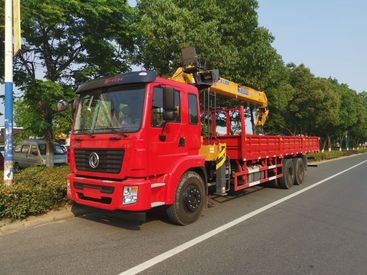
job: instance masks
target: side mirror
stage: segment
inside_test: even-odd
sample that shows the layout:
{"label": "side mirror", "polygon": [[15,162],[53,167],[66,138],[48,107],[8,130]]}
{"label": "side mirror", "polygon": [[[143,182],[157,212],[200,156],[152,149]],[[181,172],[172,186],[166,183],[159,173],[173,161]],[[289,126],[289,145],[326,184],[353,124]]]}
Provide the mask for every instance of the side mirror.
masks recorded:
{"label": "side mirror", "polygon": [[68,102],[65,100],[61,100],[57,102],[56,109],[57,112],[62,112],[66,110],[68,106]]}
{"label": "side mirror", "polygon": [[174,120],[174,111],[176,111],[175,105],[174,90],[173,88],[163,88],[163,110],[164,108],[163,119],[166,121],[170,121]]}
{"label": "side mirror", "polygon": [[172,88],[163,88],[163,108],[166,110],[175,110],[174,97],[174,89]]}

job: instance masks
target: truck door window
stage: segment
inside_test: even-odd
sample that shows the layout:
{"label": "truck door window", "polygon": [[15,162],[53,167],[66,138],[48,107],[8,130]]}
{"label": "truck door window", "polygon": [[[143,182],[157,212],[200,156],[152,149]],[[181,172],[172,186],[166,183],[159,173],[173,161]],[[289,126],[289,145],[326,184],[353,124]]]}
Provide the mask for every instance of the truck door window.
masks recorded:
{"label": "truck door window", "polygon": [[[161,87],[155,87],[153,91],[152,111],[151,114],[151,126],[154,127],[162,127],[164,123],[163,114],[163,88]],[[180,95],[179,91],[175,90],[174,91],[174,104],[175,102],[174,120],[171,122],[180,122]]]}
{"label": "truck door window", "polygon": [[197,99],[196,95],[192,94],[190,94],[188,95],[189,111],[189,123],[192,124],[197,124],[198,122],[198,112],[197,103]]}

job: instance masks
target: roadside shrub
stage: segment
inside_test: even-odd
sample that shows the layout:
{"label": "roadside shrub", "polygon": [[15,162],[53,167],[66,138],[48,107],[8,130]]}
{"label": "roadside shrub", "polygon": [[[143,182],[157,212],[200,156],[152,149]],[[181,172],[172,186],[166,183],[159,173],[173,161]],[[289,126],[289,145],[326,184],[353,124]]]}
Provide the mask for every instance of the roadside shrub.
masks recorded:
{"label": "roadside shrub", "polygon": [[14,175],[14,184],[9,187],[4,186],[3,182],[0,183],[0,218],[22,219],[32,215],[37,215],[45,213],[50,210],[59,207],[67,202],[66,191],[66,177],[70,170],[66,165],[61,167],[34,167],[25,169]]}
{"label": "roadside shrub", "polygon": [[308,157],[311,158],[311,161],[319,161],[332,159],[355,154],[367,152],[367,149],[356,149],[358,150],[353,150],[343,151],[335,150],[322,152],[309,154]]}

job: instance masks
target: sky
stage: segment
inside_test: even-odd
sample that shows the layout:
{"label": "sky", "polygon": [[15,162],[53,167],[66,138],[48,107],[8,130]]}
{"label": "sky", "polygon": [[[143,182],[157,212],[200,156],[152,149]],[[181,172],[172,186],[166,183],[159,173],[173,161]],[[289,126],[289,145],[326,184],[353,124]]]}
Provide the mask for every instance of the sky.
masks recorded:
{"label": "sky", "polygon": [[367,77],[366,73],[367,65],[367,1],[363,0],[286,0],[259,0],[259,24],[267,28],[275,38],[273,46],[283,58],[286,63],[305,64],[316,76],[336,78],[339,82],[348,84],[348,86],[357,91],[367,91]]}

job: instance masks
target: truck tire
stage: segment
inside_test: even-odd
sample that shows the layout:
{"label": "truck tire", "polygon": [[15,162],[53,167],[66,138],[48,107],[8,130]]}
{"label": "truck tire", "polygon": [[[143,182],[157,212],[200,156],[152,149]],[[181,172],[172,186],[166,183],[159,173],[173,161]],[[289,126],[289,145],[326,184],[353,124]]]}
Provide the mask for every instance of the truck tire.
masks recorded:
{"label": "truck tire", "polygon": [[205,201],[205,196],[204,183],[202,178],[197,173],[192,171],[188,171],[181,178],[176,191],[174,203],[167,208],[167,214],[170,221],[175,224],[180,225],[187,225],[196,221],[199,217],[202,211]]}
{"label": "truck tire", "polygon": [[295,171],[292,159],[284,159],[283,166],[283,177],[279,179],[279,186],[284,189],[288,189],[292,187],[295,181]]}
{"label": "truck tire", "polygon": [[303,182],[305,174],[305,166],[304,162],[302,158],[296,158],[292,161],[294,161],[295,173],[295,185],[299,185]]}

